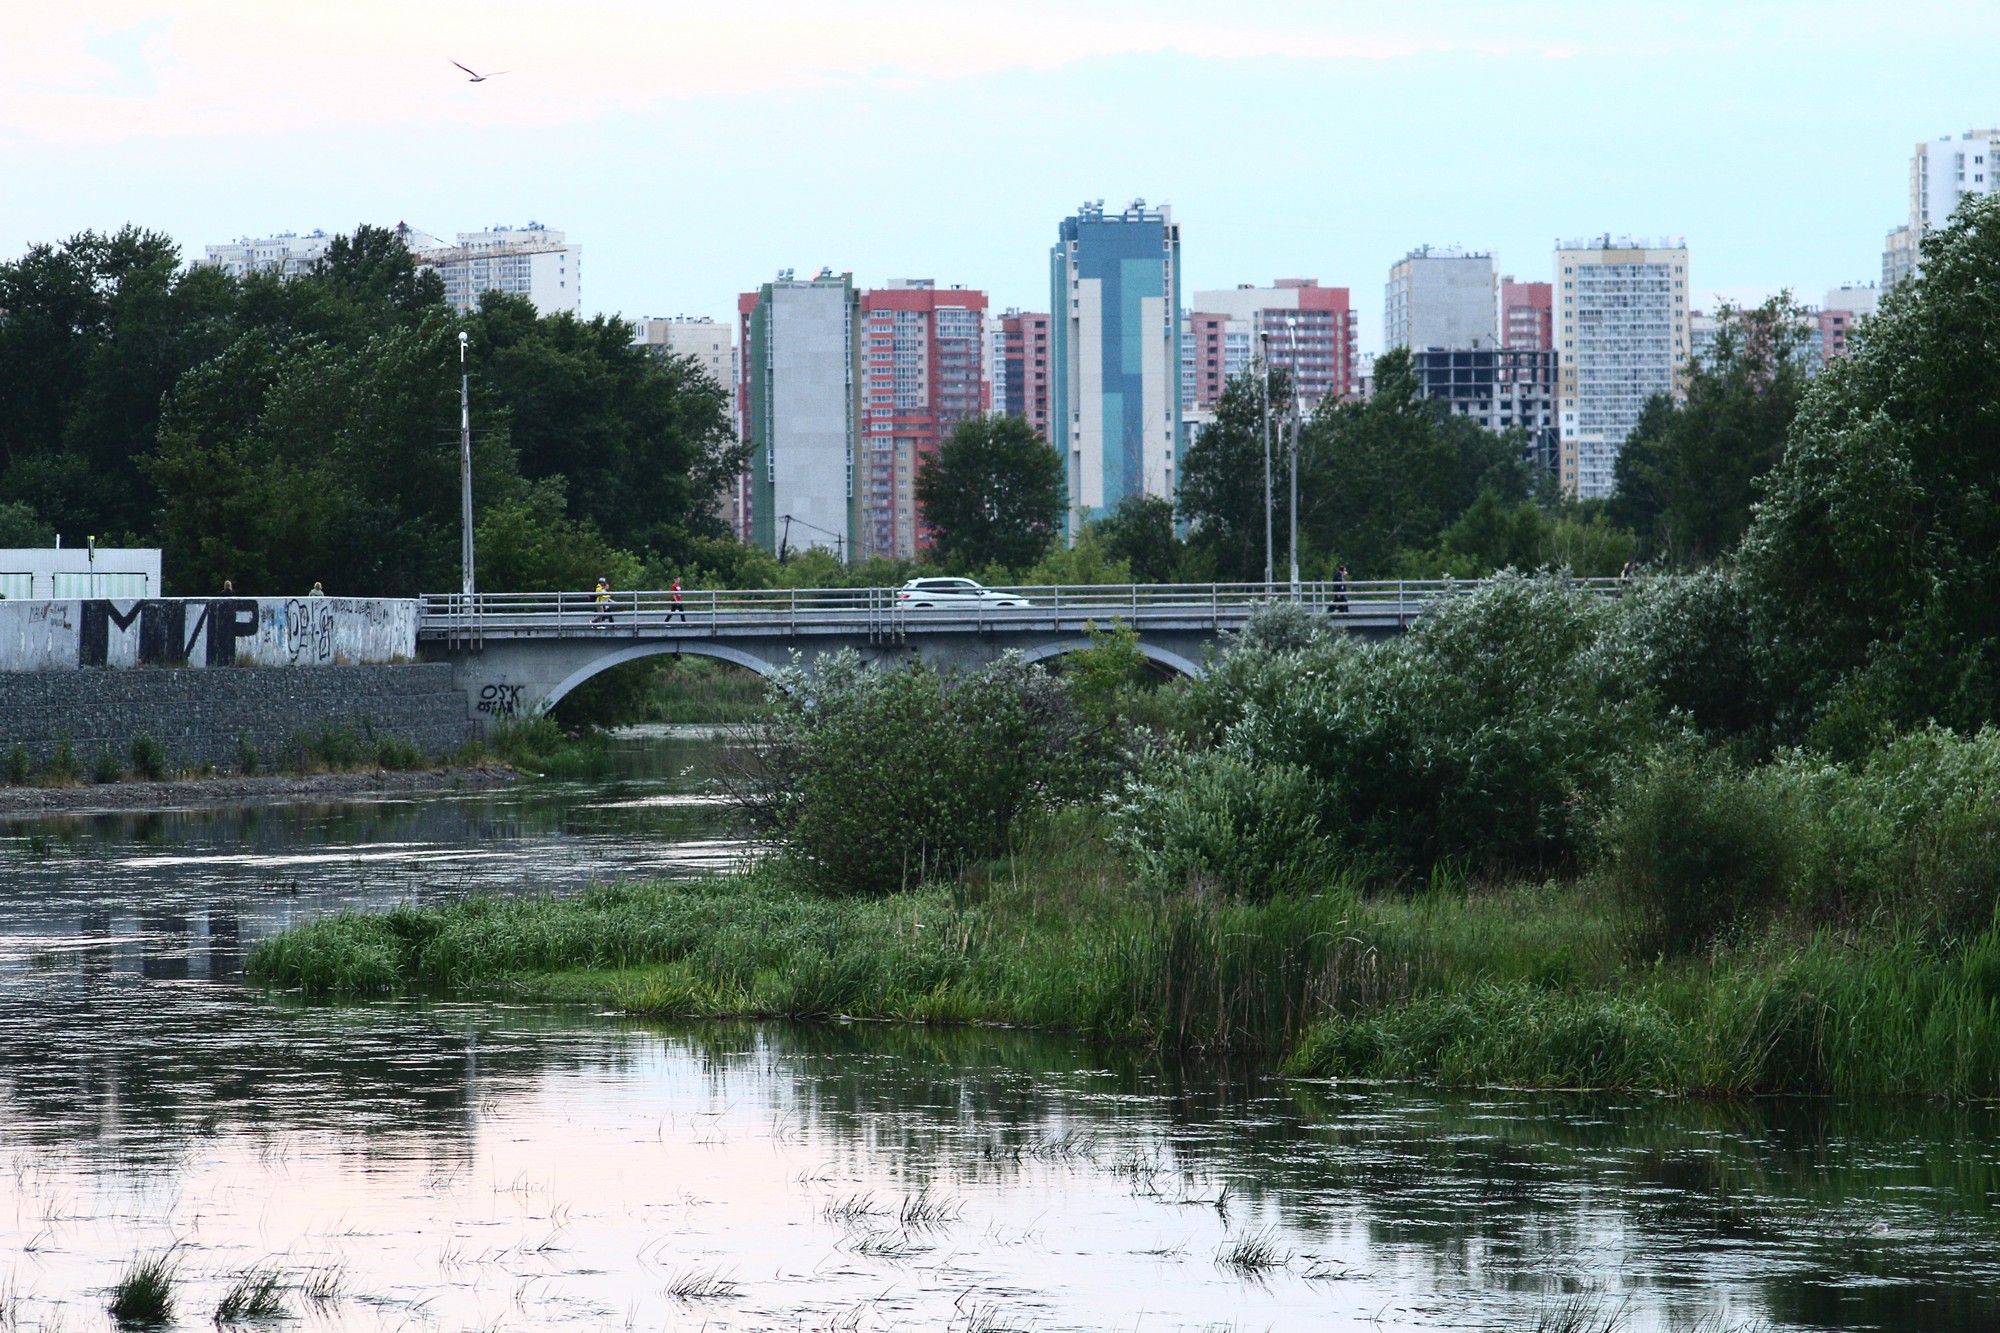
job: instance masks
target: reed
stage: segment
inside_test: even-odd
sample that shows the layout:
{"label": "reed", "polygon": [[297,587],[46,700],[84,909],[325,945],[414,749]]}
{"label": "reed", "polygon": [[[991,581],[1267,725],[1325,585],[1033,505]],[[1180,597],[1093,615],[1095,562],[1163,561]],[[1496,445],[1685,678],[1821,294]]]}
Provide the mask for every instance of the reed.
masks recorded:
{"label": "reed", "polygon": [[168,1323],[172,1319],[175,1306],[175,1288],[178,1276],[177,1267],[170,1252],[135,1257],[113,1289],[108,1309],[114,1322],[125,1327],[154,1327]]}
{"label": "reed", "polygon": [[239,1275],[221,1298],[214,1312],[214,1321],[218,1326],[253,1320],[278,1319],[288,1317],[289,1311],[283,1298],[285,1283],[276,1271],[266,1268],[254,1268]]}

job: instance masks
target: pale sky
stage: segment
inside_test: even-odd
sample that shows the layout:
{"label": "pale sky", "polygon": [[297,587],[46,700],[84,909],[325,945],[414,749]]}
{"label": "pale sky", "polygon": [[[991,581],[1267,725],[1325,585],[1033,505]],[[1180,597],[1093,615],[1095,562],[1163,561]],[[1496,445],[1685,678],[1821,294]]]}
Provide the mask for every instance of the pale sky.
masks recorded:
{"label": "pale sky", "polygon": [[[0,40],[0,254],[129,221],[172,234],[192,257],[206,241],[401,220],[438,235],[536,219],[582,244],[584,312],[733,317],[735,295],[786,268],[852,270],[863,285],[914,276],[987,289],[997,307],[1048,308],[1047,252],[1059,220],[1084,200],[1170,202],[1183,231],[1184,290],[1307,275],[1353,289],[1367,350],[1378,348],[1387,267],[1423,242],[1491,250],[1517,278],[1547,280],[1556,238],[1601,234],[1686,237],[1698,303],[1791,287],[1815,303],[1830,285],[1878,276],[1884,231],[1907,217],[1907,164],[1914,142],[2000,121],[2000,4],[1829,0],[1621,5],[1550,0],[1362,0],[1356,3],[1151,0],[735,0],[730,4],[640,0],[354,0],[314,5],[183,0],[19,1]],[[475,86],[450,61],[509,72]]]}

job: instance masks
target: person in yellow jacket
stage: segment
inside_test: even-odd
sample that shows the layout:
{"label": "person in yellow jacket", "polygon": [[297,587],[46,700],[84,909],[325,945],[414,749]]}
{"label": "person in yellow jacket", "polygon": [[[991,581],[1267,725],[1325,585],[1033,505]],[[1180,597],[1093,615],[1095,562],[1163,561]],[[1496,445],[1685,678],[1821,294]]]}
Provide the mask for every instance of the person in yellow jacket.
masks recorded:
{"label": "person in yellow jacket", "polygon": [[599,613],[593,619],[593,623],[607,623],[611,620],[610,609],[612,599],[610,586],[606,578],[601,577],[597,580],[593,595],[593,601],[597,606]]}

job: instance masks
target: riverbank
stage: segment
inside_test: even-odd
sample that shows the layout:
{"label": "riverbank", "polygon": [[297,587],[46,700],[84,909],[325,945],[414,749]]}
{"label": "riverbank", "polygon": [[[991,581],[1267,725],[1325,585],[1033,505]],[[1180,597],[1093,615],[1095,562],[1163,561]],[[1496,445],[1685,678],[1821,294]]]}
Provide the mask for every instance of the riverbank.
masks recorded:
{"label": "riverbank", "polygon": [[0,786],[0,819],[50,815],[179,810],[306,801],[365,799],[374,796],[495,788],[519,781],[520,773],[503,763],[481,763],[435,769],[353,771],[305,774],[229,775],[115,782],[70,786]]}
{"label": "riverbank", "polygon": [[1413,897],[1358,897],[1346,883],[1253,906],[1193,897],[1161,898],[1134,886],[1094,819],[1070,816],[1043,823],[1013,857],[976,868],[956,882],[872,900],[801,894],[778,864],[704,881],[613,884],[570,897],[472,897],[445,905],[323,918],[268,941],[249,960],[254,977],[317,994],[382,994],[408,990],[584,1002],[639,1015],[681,1018],[769,1017],[1022,1025],[1148,1048],[1237,1052],[1297,1076],[1417,1079],[1442,1085],[1633,1089],[1702,1096],[1813,1093],[1991,1098],[2000,1091],[2000,940],[1989,932],[1946,955],[1900,940],[1865,947],[1827,935],[1757,937],[1697,958],[1635,960],[1631,944],[1644,928],[1574,883],[1438,889]]}

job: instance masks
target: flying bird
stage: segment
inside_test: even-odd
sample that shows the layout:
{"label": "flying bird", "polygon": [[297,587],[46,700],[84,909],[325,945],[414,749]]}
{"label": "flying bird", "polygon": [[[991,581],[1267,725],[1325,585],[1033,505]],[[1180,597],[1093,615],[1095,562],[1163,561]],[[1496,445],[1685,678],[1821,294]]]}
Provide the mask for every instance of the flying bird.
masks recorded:
{"label": "flying bird", "polygon": [[455,61],[451,61],[452,64],[466,73],[469,77],[470,82],[477,83],[510,71],[495,71],[489,74],[480,74]]}

